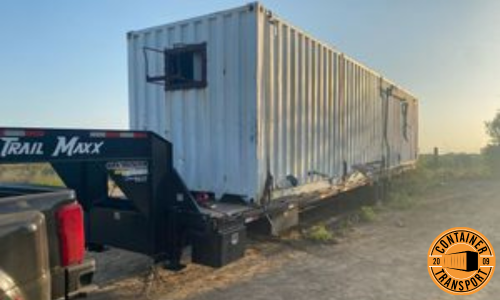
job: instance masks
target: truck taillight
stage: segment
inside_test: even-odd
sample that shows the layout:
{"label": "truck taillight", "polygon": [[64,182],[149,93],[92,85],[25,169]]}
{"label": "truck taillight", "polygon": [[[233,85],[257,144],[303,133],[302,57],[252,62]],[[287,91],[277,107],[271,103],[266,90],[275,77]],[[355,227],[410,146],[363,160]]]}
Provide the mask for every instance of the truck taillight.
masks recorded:
{"label": "truck taillight", "polygon": [[82,207],[77,203],[72,203],[74,204],[66,205],[57,211],[57,217],[59,228],[59,234],[61,257],[62,266],[67,266],[83,262],[85,251],[84,222]]}

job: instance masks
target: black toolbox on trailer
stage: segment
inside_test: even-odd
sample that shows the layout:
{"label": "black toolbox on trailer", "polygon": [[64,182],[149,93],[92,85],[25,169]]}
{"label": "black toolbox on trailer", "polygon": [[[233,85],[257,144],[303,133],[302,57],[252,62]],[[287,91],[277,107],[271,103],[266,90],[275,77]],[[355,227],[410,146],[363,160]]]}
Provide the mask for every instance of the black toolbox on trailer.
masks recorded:
{"label": "black toolbox on trailer", "polygon": [[242,218],[237,218],[231,221],[227,221],[222,224],[214,224],[213,228],[209,229],[205,232],[194,232],[192,236],[192,243],[193,247],[192,252],[192,262],[199,264],[218,268],[228,264],[244,256],[246,245],[246,227]]}

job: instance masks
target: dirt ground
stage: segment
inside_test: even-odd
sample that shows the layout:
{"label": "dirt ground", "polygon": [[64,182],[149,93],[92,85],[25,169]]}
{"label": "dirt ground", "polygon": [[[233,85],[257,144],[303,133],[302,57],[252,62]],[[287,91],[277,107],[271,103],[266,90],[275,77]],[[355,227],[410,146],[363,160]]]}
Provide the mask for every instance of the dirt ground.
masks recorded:
{"label": "dirt ground", "polygon": [[[455,299],[435,286],[428,274],[426,254],[430,245],[437,235],[448,228],[462,226],[474,228],[485,234],[496,250],[500,251],[500,226],[497,222],[500,215],[500,184],[492,179],[449,183],[420,196],[415,207],[405,210],[384,209],[378,213],[378,221],[356,225],[336,244],[321,244],[290,239],[253,242],[245,258],[224,268],[218,270],[192,265],[179,273],[173,273],[158,269],[152,269],[147,258],[116,250],[96,255],[99,270],[95,281],[104,288],[88,296],[89,300],[128,299],[167,299],[214,300],[237,299],[255,300],[260,299],[305,299],[309,300],[334,299],[432,300]],[[467,299],[498,299],[500,292],[500,274],[494,274],[492,279],[486,287]]]}

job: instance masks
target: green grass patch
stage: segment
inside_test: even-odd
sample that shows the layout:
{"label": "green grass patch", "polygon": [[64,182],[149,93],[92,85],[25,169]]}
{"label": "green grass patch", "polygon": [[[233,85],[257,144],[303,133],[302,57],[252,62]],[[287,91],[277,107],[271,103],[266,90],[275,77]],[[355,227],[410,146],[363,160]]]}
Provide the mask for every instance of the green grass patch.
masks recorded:
{"label": "green grass patch", "polygon": [[333,242],[335,239],[333,232],[328,229],[325,224],[320,224],[314,226],[308,230],[307,230],[305,234],[306,238],[312,241],[324,243]]}
{"label": "green grass patch", "polygon": [[449,182],[459,180],[485,179],[490,177],[491,173],[483,156],[478,154],[447,154],[436,157],[432,155],[421,155],[415,169],[399,176],[393,177],[390,181],[390,187],[386,199],[387,204],[391,207],[399,209],[408,209],[414,207],[418,197],[435,188],[445,185]]}
{"label": "green grass patch", "polygon": [[372,222],[376,220],[377,218],[377,214],[372,206],[362,206],[360,209],[359,215],[361,220],[367,222]]}
{"label": "green grass patch", "polygon": [[401,210],[413,208],[415,205],[415,199],[410,194],[406,193],[403,191],[397,191],[389,194],[389,196],[388,203],[389,207],[397,209],[403,209]]}

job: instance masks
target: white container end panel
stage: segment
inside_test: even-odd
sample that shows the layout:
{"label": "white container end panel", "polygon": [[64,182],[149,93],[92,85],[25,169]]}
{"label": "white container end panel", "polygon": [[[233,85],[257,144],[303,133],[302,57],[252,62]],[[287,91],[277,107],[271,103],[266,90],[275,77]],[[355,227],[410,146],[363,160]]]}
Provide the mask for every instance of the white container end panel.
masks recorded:
{"label": "white container end panel", "polygon": [[[247,196],[256,194],[256,107],[256,85],[255,81],[256,59],[256,15],[250,6],[235,9],[180,22],[129,33],[130,124],[132,129],[153,130],[174,144],[174,165],[191,190],[208,191],[215,193],[217,197],[227,194]],[[163,87],[146,82],[146,62],[149,67],[149,72],[159,74],[164,72],[163,55],[149,55],[147,63],[144,57],[143,48],[148,47],[161,50],[201,43],[206,43],[206,88],[196,88],[178,89],[164,92]]]}

